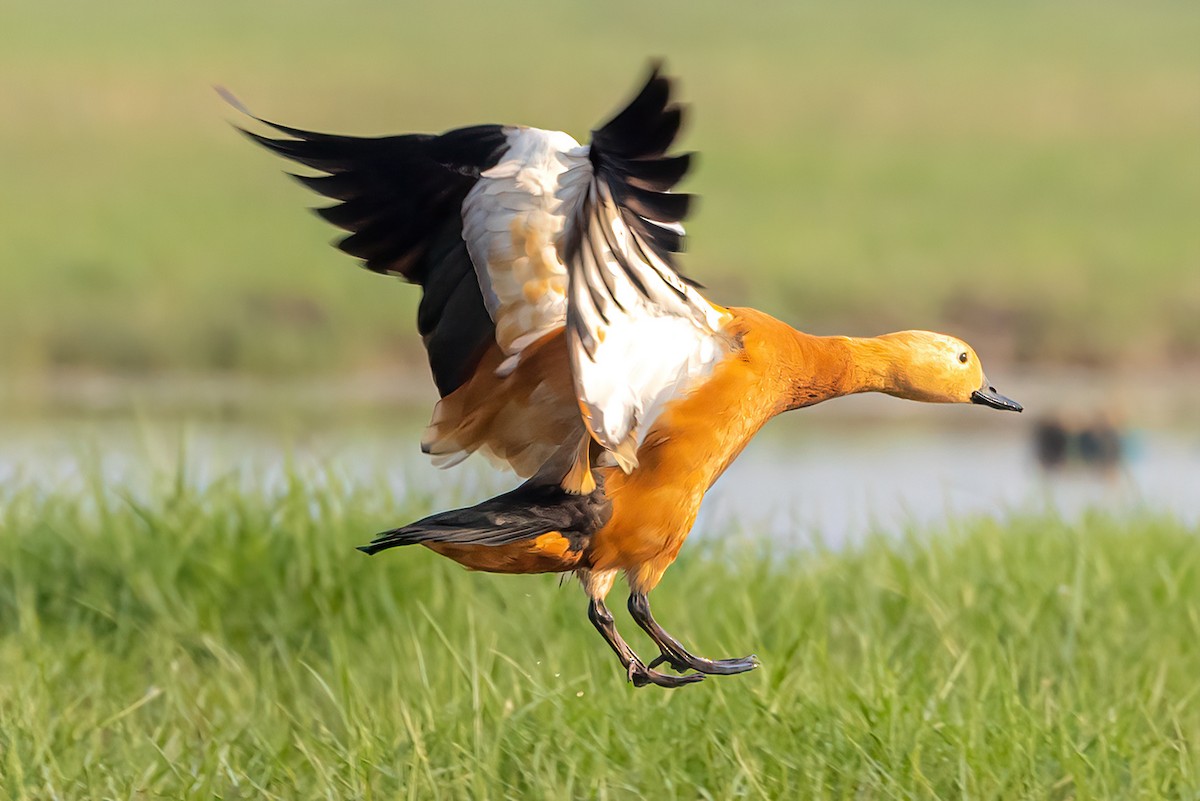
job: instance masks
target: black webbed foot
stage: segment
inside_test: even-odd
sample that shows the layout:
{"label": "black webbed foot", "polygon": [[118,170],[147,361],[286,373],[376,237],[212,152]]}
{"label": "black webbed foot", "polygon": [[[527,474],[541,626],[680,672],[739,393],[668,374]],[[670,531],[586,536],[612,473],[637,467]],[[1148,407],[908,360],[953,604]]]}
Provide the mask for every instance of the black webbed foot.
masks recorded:
{"label": "black webbed foot", "polygon": [[756,655],[739,658],[714,660],[693,655],[674,637],[663,629],[652,616],[647,595],[643,593],[634,593],[629,596],[628,606],[631,616],[659,647],[661,654],[649,663],[648,670],[662,664],[668,664],[675,670],[681,672],[690,670],[709,675],[730,675],[746,672],[759,667],[760,663]]}
{"label": "black webbed foot", "polygon": [[661,673],[646,666],[617,632],[612,615],[602,601],[593,598],[589,606],[589,618],[616,654],[626,669],[628,681],[636,687],[652,685],[668,688],[678,687],[704,680],[705,676],[699,673],[694,673],[678,676]]}
{"label": "black webbed foot", "polygon": [[667,664],[676,671],[681,672],[693,670],[703,674],[714,675],[731,675],[746,672],[759,667],[761,663],[755,654],[740,658],[719,659],[715,660],[695,656],[685,651],[678,655],[663,652],[646,666],[650,670],[661,664]]}

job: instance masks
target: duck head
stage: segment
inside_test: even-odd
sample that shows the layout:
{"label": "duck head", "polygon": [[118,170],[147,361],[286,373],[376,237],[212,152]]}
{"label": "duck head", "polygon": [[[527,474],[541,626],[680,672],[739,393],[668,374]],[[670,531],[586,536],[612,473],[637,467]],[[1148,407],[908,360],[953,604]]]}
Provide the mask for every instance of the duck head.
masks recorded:
{"label": "duck head", "polygon": [[985,376],[978,356],[968,344],[954,337],[929,331],[904,331],[879,337],[891,351],[886,392],[895,396],[923,402],[948,403],[974,403],[997,409],[1020,412],[1024,409],[1019,403],[997,392]]}

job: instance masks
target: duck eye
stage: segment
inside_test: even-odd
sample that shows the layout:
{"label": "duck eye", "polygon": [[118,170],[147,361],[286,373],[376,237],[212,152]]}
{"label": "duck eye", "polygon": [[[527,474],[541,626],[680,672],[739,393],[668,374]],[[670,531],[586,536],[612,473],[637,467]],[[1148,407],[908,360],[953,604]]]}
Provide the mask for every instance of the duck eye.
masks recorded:
{"label": "duck eye", "polygon": [[958,360],[963,364],[967,363],[969,357],[966,352],[959,353]]}

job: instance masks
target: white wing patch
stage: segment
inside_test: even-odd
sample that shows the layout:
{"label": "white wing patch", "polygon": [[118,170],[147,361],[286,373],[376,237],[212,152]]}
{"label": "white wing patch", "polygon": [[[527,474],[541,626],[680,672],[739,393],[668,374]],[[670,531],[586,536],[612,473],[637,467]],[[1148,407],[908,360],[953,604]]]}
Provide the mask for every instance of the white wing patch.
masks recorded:
{"label": "white wing patch", "polygon": [[588,199],[579,209],[584,212],[573,224],[582,226],[580,248],[569,266],[568,341],[577,393],[586,424],[593,437],[614,455],[619,466],[627,472],[637,466],[637,448],[666,403],[684,394],[710,373],[713,366],[729,352],[719,331],[730,315],[708,303],[694,288],[688,285],[630,229],[604,183],[595,180],[587,186]]}
{"label": "white wing patch", "polygon": [[567,271],[558,256],[556,242],[567,220],[558,191],[559,176],[573,163],[586,160],[587,149],[563,132],[518,127],[509,134],[509,147],[499,164],[484,172],[467,196],[463,206],[463,236],[476,269],[487,307],[496,325],[496,339],[506,356],[513,357],[500,367],[503,372],[511,370],[522,348],[563,325],[566,317]]}

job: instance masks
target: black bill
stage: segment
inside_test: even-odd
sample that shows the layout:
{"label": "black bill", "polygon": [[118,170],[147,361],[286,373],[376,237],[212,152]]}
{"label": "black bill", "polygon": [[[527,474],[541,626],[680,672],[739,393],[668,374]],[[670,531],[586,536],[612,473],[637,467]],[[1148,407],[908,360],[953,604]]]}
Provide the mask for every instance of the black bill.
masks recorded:
{"label": "black bill", "polygon": [[997,409],[1022,412],[1023,408],[1021,404],[1009,398],[998,393],[994,388],[985,382],[984,386],[972,393],[971,398],[972,403],[988,406]]}

